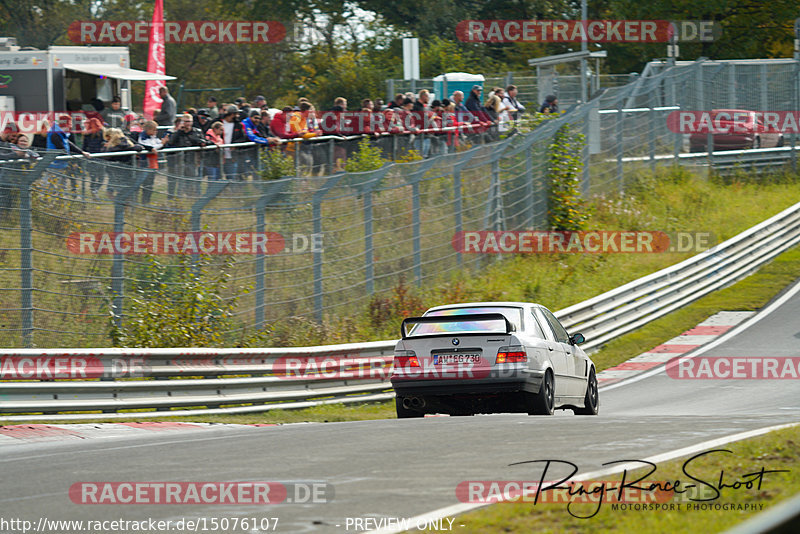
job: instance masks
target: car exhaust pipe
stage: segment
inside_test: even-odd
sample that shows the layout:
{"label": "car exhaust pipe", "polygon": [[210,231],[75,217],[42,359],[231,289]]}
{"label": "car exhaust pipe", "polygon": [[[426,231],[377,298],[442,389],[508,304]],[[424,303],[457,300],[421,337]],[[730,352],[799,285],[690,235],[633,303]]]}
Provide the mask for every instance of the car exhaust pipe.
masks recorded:
{"label": "car exhaust pipe", "polygon": [[407,398],[403,398],[402,403],[403,408],[408,409],[410,409],[413,405],[412,398],[405,397]]}

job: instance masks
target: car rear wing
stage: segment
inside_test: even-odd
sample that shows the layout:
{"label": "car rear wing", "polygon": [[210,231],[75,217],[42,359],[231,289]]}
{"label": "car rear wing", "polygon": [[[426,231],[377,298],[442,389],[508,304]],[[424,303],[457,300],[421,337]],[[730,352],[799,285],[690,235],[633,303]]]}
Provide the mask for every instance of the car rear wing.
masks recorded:
{"label": "car rear wing", "polygon": [[[468,314],[441,316],[413,317],[404,319],[401,325],[401,337],[404,339],[417,336],[409,336],[407,330],[407,325],[428,324],[439,324],[448,323],[484,321],[498,321],[502,320],[504,325],[504,334],[508,334],[516,329],[502,313],[483,313],[481,314]],[[457,334],[462,335],[472,333],[487,333],[486,331],[478,332],[463,331],[461,332],[443,332],[424,334],[422,335],[446,335]],[[490,333],[498,333],[495,330]]]}

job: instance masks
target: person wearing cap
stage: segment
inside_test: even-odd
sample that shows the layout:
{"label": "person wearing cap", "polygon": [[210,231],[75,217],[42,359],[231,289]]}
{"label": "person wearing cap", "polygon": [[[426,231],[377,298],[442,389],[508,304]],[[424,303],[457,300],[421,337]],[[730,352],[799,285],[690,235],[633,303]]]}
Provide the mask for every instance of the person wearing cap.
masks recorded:
{"label": "person wearing cap", "polygon": [[483,107],[481,101],[482,86],[478,85],[474,85],[465,103],[466,109],[476,117],[481,118],[484,116]]}
{"label": "person wearing cap", "polygon": [[107,127],[114,128],[124,129],[125,125],[125,113],[121,108],[121,100],[119,96],[113,97],[109,108],[105,108],[101,113],[103,120]]}
{"label": "person wearing cap", "polygon": [[212,120],[209,111],[205,108],[200,108],[195,116],[195,122],[194,126],[201,130],[204,136],[209,129],[213,121]]}
{"label": "person wearing cap", "polygon": [[242,121],[248,140],[266,146],[280,144],[280,139],[273,136],[262,136],[259,131],[258,123],[260,122],[262,111],[254,109],[250,112],[250,116],[246,118]]}

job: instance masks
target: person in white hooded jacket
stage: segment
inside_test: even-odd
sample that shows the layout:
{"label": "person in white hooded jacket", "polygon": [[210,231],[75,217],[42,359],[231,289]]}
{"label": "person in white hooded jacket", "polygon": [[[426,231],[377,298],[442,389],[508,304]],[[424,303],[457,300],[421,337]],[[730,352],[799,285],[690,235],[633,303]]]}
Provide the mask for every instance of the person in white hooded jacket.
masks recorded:
{"label": "person in white hooded jacket", "polygon": [[147,152],[140,154],[139,171],[145,178],[141,186],[141,204],[149,204],[152,195],[155,176],[158,168],[158,156],[157,151],[162,148],[163,144],[162,140],[157,136],[158,130],[158,124],[154,121],[147,121],[143,127],[143,131],[139,133],[138,144],[144,147]]}

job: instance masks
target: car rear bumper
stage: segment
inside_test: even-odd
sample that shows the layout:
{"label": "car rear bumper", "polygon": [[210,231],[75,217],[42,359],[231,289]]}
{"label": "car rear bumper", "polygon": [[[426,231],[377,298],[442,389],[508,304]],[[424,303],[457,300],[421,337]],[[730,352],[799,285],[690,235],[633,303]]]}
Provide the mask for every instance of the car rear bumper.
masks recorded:
{"label": "car rear bumper", "polygon": [[544,375],[544,371],[520,370],[510,377],[467,380],[400,380],[392,379],[392,386],[398,396],[411,395],[476,395],[527,391],[533,393],[538,393]]}

